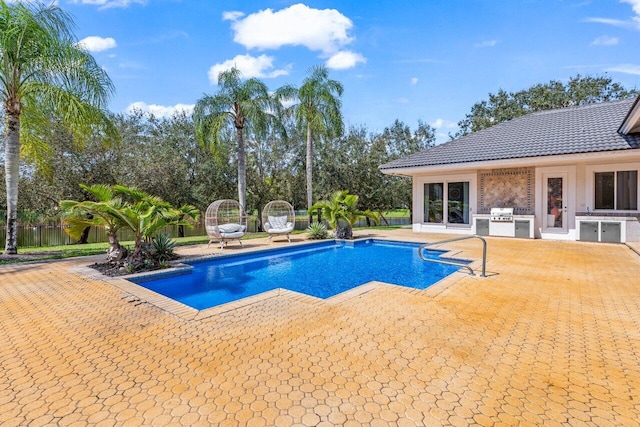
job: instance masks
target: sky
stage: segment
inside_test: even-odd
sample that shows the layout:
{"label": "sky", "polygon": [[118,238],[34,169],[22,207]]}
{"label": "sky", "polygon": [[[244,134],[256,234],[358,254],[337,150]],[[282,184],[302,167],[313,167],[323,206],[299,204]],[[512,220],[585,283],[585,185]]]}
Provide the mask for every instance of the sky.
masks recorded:
{"label": "sky", "polygon": [[287,84],[299,86],[312,66],[323,64],[329,68],[331,78],[340,81],[344,87],[342,112],[347,126],[365,126],[371,132],[380,132],[398,119],[415,130],[420,120],[436,128],[438,142],[445,142],[474,104],[499,90],[516,91],[553,80],[565,82],[575,75],[608,76],[628,89],[640,87],[640,0],[344,0],[340,1],[166,0],[57,0],[58,5],[74,17],[77,39],[89,50],[109,75],[117,89],[109,108],[118,114],[135,108],[168,117],[178,109],[190,111],[201,96],[216,93],[217,73],[235,65],[247,77],[258,77],[272,90]]}

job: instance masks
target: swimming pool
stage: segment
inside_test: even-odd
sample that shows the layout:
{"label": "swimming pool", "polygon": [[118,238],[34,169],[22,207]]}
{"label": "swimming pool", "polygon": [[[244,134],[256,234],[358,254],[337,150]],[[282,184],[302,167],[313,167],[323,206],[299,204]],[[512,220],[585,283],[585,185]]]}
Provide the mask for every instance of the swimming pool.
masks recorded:
{"label": "swimming pool", "polygon": [[[366,239],[355,241],[328,241],[312,244],[267,250],[244,254],[218,257],[202,261],[187,262],[192,268],[185,269],[178,275],[154,275],[131,279],[132,282],[196,309],[201,310],[280,288],[302,293],[320,298],[327,298],[372,281],[377,281],[419,289],[424,289],[459,269],[454,266],[425,262],[418,257],[418,243]],[[428,251],[429,257],[438,258],[442,251]]]}

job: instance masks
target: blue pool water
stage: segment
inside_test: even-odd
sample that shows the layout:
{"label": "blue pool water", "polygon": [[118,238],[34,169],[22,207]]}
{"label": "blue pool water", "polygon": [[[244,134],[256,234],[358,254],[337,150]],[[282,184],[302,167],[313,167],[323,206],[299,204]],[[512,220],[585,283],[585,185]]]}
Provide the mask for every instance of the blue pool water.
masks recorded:
{"label": "blue pool water", "polygon": [[[368,239],[352,242],[324,242],[316,244],[222,257],[198,262],[186,262],[193,267],[183,274],[166,277],[147,276],[131,280],[140,285],[199,310],[208,308],[278,288],[283,288],[321,298],[327,298],[371,281],[378,281],[420,289],[424,289],[452,273],[459,267],[426,262],[418,257],[419,244]],[[437,258],[442,252],[428,252],[429,256]]]}

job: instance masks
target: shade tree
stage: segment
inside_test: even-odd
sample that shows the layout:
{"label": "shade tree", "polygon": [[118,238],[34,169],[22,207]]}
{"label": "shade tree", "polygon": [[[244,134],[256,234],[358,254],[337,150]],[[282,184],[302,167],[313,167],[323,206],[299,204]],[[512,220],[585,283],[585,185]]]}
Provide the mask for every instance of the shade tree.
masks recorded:
{"label": "shade tree", "polygon": [[553,79],[547,83],[536,84],[526,89],[511,93],[500,88],[496,94],[490,93],[488,99],[477,102],[471,107],[471,111],[466,114],[465,118],[458,122],[459,130],[452,138],[457,138],[495,125],[523,115],[539,111],[603,102],[635,96],[639,93],[636,89],[627,90],[620,83],[614,82],[609,76],[582,76],[578,74],[565,83]]}

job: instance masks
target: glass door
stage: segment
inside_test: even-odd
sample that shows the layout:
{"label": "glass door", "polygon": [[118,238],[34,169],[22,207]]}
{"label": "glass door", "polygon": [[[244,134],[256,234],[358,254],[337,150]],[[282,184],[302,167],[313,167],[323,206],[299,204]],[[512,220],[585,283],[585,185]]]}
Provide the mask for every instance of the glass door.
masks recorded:
{"label": "glass door", "polygon": [[566,219],[567,208],[566,199],[566,185],[567,179],[566,174],[561,174],[557,175],[545,175],[545,181],[547,189],[546,194],[546,216],[543,220],[546,229],[559,230],[566,231],[567,222]]}
{"label": "glass door", "polygon": [[443,223],[444,216],[443,197],[444,183],[428,183],[424,185],[424,222],[433,223]]}
{"label": "glass door", "polygon": [[469,224],[469,182],[448,182],[448,222],[452,224]]}

